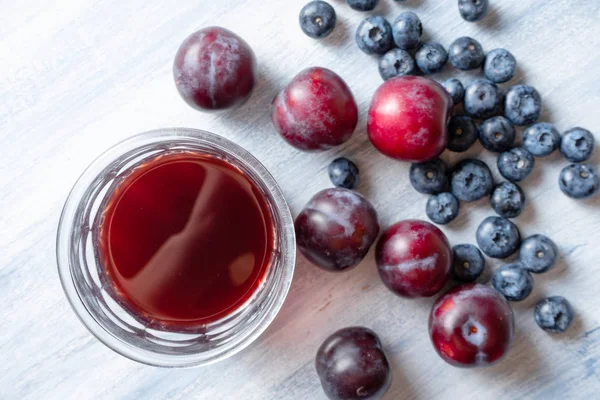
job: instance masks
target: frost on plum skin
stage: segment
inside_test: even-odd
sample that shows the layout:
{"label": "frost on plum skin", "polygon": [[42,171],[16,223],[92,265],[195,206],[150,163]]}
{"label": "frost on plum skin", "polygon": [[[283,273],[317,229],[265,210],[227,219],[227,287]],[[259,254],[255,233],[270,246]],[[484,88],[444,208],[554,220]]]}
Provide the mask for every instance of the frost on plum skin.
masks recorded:
{"label": "frost on plum skin", "polygon": [[492,288],[474,283],[457,286],[438,299],[432,309],[429,319],[429,333],[434,347],[443,360],[452,365],[460,367],[486,366],[498,362],[509,350],[513,341],[514,331],[514,317],[512,309],[506,299]]}
{"label": "frost on plum skin", "polygon": [[209,27],[191,34],[181,45],[174,60],[173,73],[176,86],[181,96],[191,107],[203,111],[221,110],[240,106],[249,98],[256,81],[256,61],[253,51],[247,43],[233,32],[219,27]]}
{"label": "frost on plum skin", "polygon": [[348,327],[335,332],[325,340],[318,350],[315,362],[316,369],[323,389],[329,399],[336,400],[346,400],[355,399],[374,400],[381,399],[390,387],[391,381],[391,367],[378,337],[372,330],[362,327]]}
{"label": "frost on plum skin", "polygon": [[341,188],[332,188],[321,191],[315,195],[297,217],[295,223],[296,239],[299,250],[310,262],[328,271],[342,271],[358,265],[368,252],[379,232],[379,227],[376,211],[369,201],[359,194],[350,190]]}
{"label": "frost on plum skin", "polygon": [[452,113],[453,101],[449,94],[440,84],[427,78],[412,76],[400,76],[386,81],[378,88],[373,97],[368,116],[367,128],[370,141],[380,152],[388,156],[399,160],[413,162],[422,162],[430,160],[436,157],[445,149],[448,138],[447,127]]}
{"label": "frost on plum skin", "polygon": [[352,93],[342,78],[332,71],[324,68],[314,67],[305,70],[296,75],[284,90],[275,97],[272,104],[271,115],[272,123],[281,136],[291,145],[303,151],[323,151],[346,142],[352,136],[358,121],[358,108]]}
{"label": "frost on plum skin", "polygon": [[428,222],[417,220],[405,220],[395,224],[386,230],[377,243],[376,252],[376,260],[379,274],[383,282],[391,291],[400,296],[407,297],[427,297],[432,296],[441,290],[447,281],[452,266],[453,254],[447,239],[441,230]]}

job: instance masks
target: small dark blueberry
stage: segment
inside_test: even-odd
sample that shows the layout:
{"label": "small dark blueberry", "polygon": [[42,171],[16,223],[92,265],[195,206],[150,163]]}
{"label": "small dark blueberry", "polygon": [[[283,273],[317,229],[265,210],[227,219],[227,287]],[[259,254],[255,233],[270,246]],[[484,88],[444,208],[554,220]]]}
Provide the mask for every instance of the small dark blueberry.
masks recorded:
{"label": "small dark blueberry", "polygon": [[479,136],[479,129],[473,119],[468,116],[453,116],[449,122],[448,131],[448,141],[447,148],[452,151],[457,152],[463,152],[468,150],[477,140]]}
{"label": "small dark blueberry", "polygon": [[495,212],[502,217],[507,218],[514,218],[518,216],[523,212],[526,202],[526,198],[524,193],[520,187],[516,184],[511,182],[503,182],[495,187],[490,197],[490,203]]}
{"label": "small dark blueberry", "polygon": [[421,163],[416,163],[411,165],[409,175],[411,184],[418,192],[428,194],[437,194],[447,189],[448,185],[448,168],[444,161],[436,157],[435,159]]}
{"label": "small dark blueberry", "polygon": [[514,182],[519,182],[526,178],[533,170],[535,162],[533,155],[522,147],[516,147],[500,154],[497,161],[497,166],[500,173],[504,178]]}
{"label": "small dark blueberry", "polygon": [[465,91],[461,81],[455,78],[451,78],[443,82],[443,86],[450,95],[452,97],[454,105],[460,104],[463,100]]}
{"label": "small dark blueberry", "polygon": [[534,312],[535,320],[539,327],[548,332],[553,333],[558,333],[565,332],[572,324],[574,317],[574,312],[569,302],[563,296],[553,296],[544,299],[537,303]]}
{"label": "small dark blueberry", "polygon": [[542,273],[551,269],[556,263],[558,256],[558,250],[553,241],[544,235],[536,234],[523,240],[520,247],[519,257],[524,268],[533,273]]}
{"label": "small dark blueberry", "polygon": [[453,247],[453,268],[452,273],[454,278],[463,282],[473,282],[481,275],[485,267],[485,260],[480,250],[476,246],[468,244],[461,244]]}
{"label": "small dark blueberry", "polygon": [[578,199],[587,198],[595,195],[600,187],[600,177],[596,171],[591,165],[585,164],[571,164],[562,170],[559,177],[559,185],[562,192],[571,198]]}
{"label": "small dark blueberry", "polygon": [[499,48],[500,49],[495,49],[489,52],[486,56],[483,68],[484,74],[487,79],[495,83],[502,83],[510,81],[514,77],[516,70],[516,59],[510,52],[505,49]]}
{"label": "small dark blueberry", "polygon": [[499,113],[502,97],[497,85],[486,80],[478,79],[470,83],[465,89],[464,106],[465,112],[472,117],[479,119],[485,119],[493,117]]}
{"label": "small dark blueberry", "polygon": [[514,143],[516,134],[514,126],[511,123],[506,117],[498,116],[486,120],[481,124],[479,138],[484,148],[490,151],[497,152],[502,152],[511,148]]}
{"label": "small dark blueberry", "polygon": [[447,62],[448,58],[448,54],[442,45],[436,42],[425,42],[416,53],[415,56],[416,63],[420,70],[425,74],[433,74],[441,71]]}
{"label": "small dark blueberry", "polygon": [[330,163],[328,170],[330,179],[334,186],[348,189],[352,189],[359,184],[359,170],[355,163],[346,158],[337,158]]}
{"label": "small dark blueberry", "polygon": [[592,154],[594,147],[594,137],[591,132],[585,129],[577,127],[569,130],[563,134],[560,149],[562,154],[568,161],[575,162],[582,162],[587,160]]}
{"label": "small dark blueberry", "polygon": [[379,16],[371,16],[362,21],[357,30],[355,37],[356,43],[361,50],[367,54],[383,54],[390,50],[393,46],[392,28],[388,21],[384,18]]}
{"label": "small dark blueberry", "polygon": [[488,0],[458,0],[458,4],[459,12],[463,19],[467,21],[472,22],[478,21],[482,19],[486,16],[488,9],[489,4]]}
{"label": "small dark blueberry", "polygon": [[359,11],[370,11],[376,8],[377,5],[379,0],[347,0],[348,5],[353,9]]}
{"label": "small dark blueberry", "polygon": [[421,42],[421,38],[423,31],[422,24],[418,16],[412,12],[403,12],[392,22],[393,37],[396,44],[400,49],[409,50],[417,48]]}
{"label": "small dark blueberry", "polygon": [[561,141],[561,137],[557,129],[552,124],[546,123],[535,123],[523,131],[523,147],[529,151],[533,155],[537,157],[542,157],[547,156],[559,148]]}
{"label": "small dark blueberry", "polygon": [[476,201],[491,193],[493,185],[493,178],[490,170],[486,164],[479,160],[473,159],[466,159],[459,162],[453,169],[451,181],[451,192],[459,199],[468,202]]}
{"label": "small dark blueberry", "polygon": [[450,46],[448,51],[450,63],[456,68],[460,70],[472,70],[480,67],[484,60],[485,56],[481,45],[475,40],[469,37],[461,37],[453,42]]}
{"label": "small dark blueberry", "polygon": [[476,233],[476,237],[479,248],[488,256],[494,258],[505,258],[516,252],[520,245],[520,234],[517,227],[507,219],[493,216],[495,217],[487,217],[479,226]]}
{"label": "small dark blueberry", "polygon": [[410,53],[405,50],[395,48],[389,51],[379,59],[379,70],[381,77],[385,80],[387,80],[397,76],[412,75],[416,73],[416,65],[414,59]]}
{"label": "small dark blueberry", "polygon": [[324,1],[311,1],[302,8],[299,16],[299,20],[301,28],[305,34],[312,38],[319,39],[327,36],[334,30],[336,23],[336,14],[334,9],[331,5]]}
{"label": "small dark blueberry", "polygon": [[435,194],[429,198],[426,207],[426,213],[432,222],[442,225],[447,224],[456,218],[459,212],[459,200],[452,194],[444,191],[443,193]]}
{"label": "small dark blueberry", "polygon": [[542,102],[539,94],[536,89],[531,86],[523,85],[517,85],[509,88],[505,96],[504,114],[514,124],[520,126],[528,125],[537,121],[541,113]]}
{"label": "small dark blueberry", "polygon": [[515,263],[506,265],[496,270],[492,278],[492,286],[505,297],[508,301],[522,301],[530,295],[533,289],[533,276],[519,264]]}

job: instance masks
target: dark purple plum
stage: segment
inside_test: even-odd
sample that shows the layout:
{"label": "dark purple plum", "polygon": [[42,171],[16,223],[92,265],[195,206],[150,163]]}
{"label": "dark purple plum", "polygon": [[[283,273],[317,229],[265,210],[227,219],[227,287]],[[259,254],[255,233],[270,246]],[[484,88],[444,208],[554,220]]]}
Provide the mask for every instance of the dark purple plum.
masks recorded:
{"label": "dark purple plum", "polygon": [[191,34],[181,45],[174,60],[173,73],[176,86],[181,96],[191,107],[203,111],[211,111],[239,107],[249,98],[256,81],[256,60],[253,51],[245,41],[234,33],[221,27],[208,27]]}
{"label": "dark purple plum", "polygon": [[396,294],[403,297],[431,297],[440,291],[448,280],[453,260],[453,252],[446,237],[442,231],[435,226],[427,222],[418,220],[404,220],[393,225],[386,230],[379,240],[376,249],[376,260],[379,274],[386,287]]}
{"label": "dark purple plum", "polygon": [[304,70],[294,77],[287,87],[280,92],[272,102],[271,113],[272,123],[279,134],[292,146],[303,151],[323,151],[346,142],[352,136],[358,121],[358,108],[352,93],[342,78],[332,71],[325,68],[314,67]]}
{"label": "dark purple plum", "polygon": [[459,367],[487,366],[495,363],[502,359],[509,350],[512,344],[514,335],[514,315],[511,307],[505,298],[499,293],[490,287],[475,283],[471,283],[455,287],[437,300],[432,309],[429,320],[429,333],[435,349],[442,358],[450,364]]}
{"label": "dark purple plum", "polygon": [[370,400],[381,399],[390,387],[392,376],[390,364],[378,337],[372,330],[362,327],[348,327],[335,332],[324,341],[317,353],[315,365],[323,389],[328,398],[332,400],[351,400],[355,399]]}
{"label": "dark purple plum", "polygon": [[297,244],[300,251],[310,262],[328,271],[342,271],[358,265],[365,256],[378,235],[379,229],[376,211],[369,201],[359,194],[351,190],[340,188],[330,188],[322,191],[315,195],[296,218],[295,225]]}

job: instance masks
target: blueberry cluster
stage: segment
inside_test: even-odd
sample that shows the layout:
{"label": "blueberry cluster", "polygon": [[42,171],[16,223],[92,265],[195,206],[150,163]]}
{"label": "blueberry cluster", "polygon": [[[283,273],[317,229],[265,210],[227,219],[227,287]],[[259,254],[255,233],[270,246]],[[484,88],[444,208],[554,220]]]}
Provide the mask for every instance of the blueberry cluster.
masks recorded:
{"label": "blueberry cluster", "polygon": [[[447,149],[454,153],[467,152],[478,140],[484,149],[498,154],[496,167],[505,181],[495,183],[490,167],[480,160],[467,157],[450,167],[441,157],[411,165],[409,176],[413,189],[429,196],[426,206],[426,214],[433,223],[443,225],[452,222],[459,214],[462,202],[474,202],[489,196],[490,205],[497,215],[486,218],[476,230],[476,245],[466,244],[454,245],[452,275],[460,282],[473,282],[481,276],[486,266],[484,255],[503,260],[518,252],[519,259],[496,270],[492,278],[492,286],[509,301],[522,301],[531,294],[534,282],[532,275],[545,272],[555,266],[558,256],[557,246],[546,236],[534,235],[522,240],[519,229],[509,220],[523,214],[527,197],[519,185],[533,170],[536,158],[546,157],[558,150],[571,164],[563,169],[559,178],[560,189],[571,198],[584,198],[594,195],[600,189],[600,177],[592,165],[582,163],[590,159],[594,146],[594,135],[582,128],[573,128],[561,135],[551,123],[538,122],[542,109],[541,95],[534,87],[523,84],[501,87],[515,77],[518,62],[511,52],[503,48],[493,49],[486,54],[478,41],[466,36],[455,39],[447,49],[437,42],[422,42],[423,24],[414,12],[404,12],[392,21],[380,16],[369,16],[359,24],[355,36],[358,48],[367,54],[379,57],[379,72],[384,81],[406,75],[428,75],[441,72],[448,63],[457,70],[465,71],[480,70],[484,76],[465,84],[455,77],[441,83],[452,99],[455,107],[455,115],[449,120]],[[570,326],[573,319],[573,309],[563,297],[548,297],[535,306],[535,319],[540,327],[550,332],[562,332]],[[312,1],[301,11],[300,22],[306,35],[316,38],[327,36],[335,26],[335,11],[324,1]],[[329,165],[331,183],[338,187],[352,189],[359,183],[359,169],[353,162],[345,158],[337,158]],[[488,11],[488,0],[458,0],[459,13],[467,21],[474,22],[483,19]],[[372,11],[378,5],[378,0],[346,0],[351,8],[360,11]],[[521,141],[517,136],[517,126],[525,126]]]}
{"label": "blueberry cluster", "polygon": [[[478,279],[485,269],[485,259],[481,251],[491,258],[506,258],[519,250],[519,260],[501,267],[495,271],[492,277],[492,286],[509,301],[521,301],[527,298],[532,292],[534,283],[532,272],[537,274],[549,271],[555,266],[558,256],[558,250],[553,241],[544,235],[536,234],[521,241],[518,228],[507,219],[500,217],[487,217],[477,229],[477,242],[482,251],[476,246],[469,244],[461,244],[453,247],[454,257],[452,275],[459,282],[472,282]],[[569,328],[574,318],[574,312],[568,301],[564,297],[558,296],[542,299],[535,308],[534,315],[537,324],[543,329],[549,332],[564,332]]]}
{"label": "blueberry cluster", "polygon": [[[415,62],[406,50],[393,49],[380,60],[380,70],[384,79],[412,73],[417,69],[427,74],[438,72],[447,60],[458,70],[482,69],[485,79],[475,79],[465,86],[456,78],[447,79],[442,84],[451,97],[455,105],[463,104],[462,112],[456,112],[449,122],[447,149],[453,152],[465,152],[478,140],[486,150],[498,153],[497,167],[501,175],[509,181],[495,185],[488,167],[479,160],[462,160],[451,170],[450,193],[440,196],[443,190],[427,191],[413,175],[415,169],[411,167],[411,182],[417,191],[435,196],[428,201],[426,211],[431,220],[440,224],[446,224],[456,218],[460,207],[456,205],[458,200],[469,202],[478,200],[491,194],[491,206],[501,217],[514,218],[522,213],[525,205],[525,195],[517,183],[522,181],[533,172],[536,157],[545,157],[560,149],[561,154],[572,163],[563,169],[559,178],[559,187],[567,196],[578,199],[592,196],[600,190],[600,176],[590,164],[576,164],[588,161],[595,145],[593,134],[582,128],[573,128],[561,135],[553,125],[545,122],[537,122],[541,114],[541,96],[534,87],[522,84],[511,86],[505,92],[497,85],[509,81],[515,76],[517,61],[507,49],[495,49],[486,54],[479,42],[469,37],[461,37],[453,42],[447,52],[438,43],[424,43],[415,54]],[[516,126],[527,126],[523,133],[522,145],[518,145]]]}
{"label": "blueberry cluster", "polygon": [[[509,301],[522,301],[532,293],[534,281],[531,273],[545,273],[555,265],[558,255],[557,247],[547,236],[534,235],[522,240],[517,226],[509,220],[523,213],[526,203],[526,195],[518,184],[531,174],[537,157],[545,157],[558,150],[572,164],[564,168],[560,175],[559,184],[562,191],[571,198],[586,198],[598,192],[600,185],[599,175],[593,167],[587,164],[579,164],[589,159],[594,148],[594,135],[582,128],[574,128],[561,135],[553,125],[545,122],[537,122],[541,114],[541,96],[535,88],[527,85],[514,85],[504,91],[497,85],[510,81],[515,75],[517,63],[515,58],[507,49],[495,49],[484,55],[482,46],[473,38],[463,37],[453,42],[446,53],[436,46],[425,44],[415,54],[417,68],[426,74],[440,71],[419,62],[419,51],[430,52],[424,59],[449,61],[456,69],[468,71],[481,68],[486,79],[476,79],[465,86],[459,79],[451,78],[442,83],[456,106],[463,104],[463,112],[453,116],[449,122],[447,149],[453,152],[465,152],[478,140],[486,150],[498,153],[497,166],[500,173],[507,181],[495,183],[488,165],[477,159],[465,159],[450,168],[439,158],[410,166],[410,182],[417,191],[430,195],[426,205],[426,213],[433,222],[441,225],[449,223],[458,216],[461,202],[473,202],[489,196],[491,208],[499,215],[486,218],[480,225],[476,233],[477,246],[466,244],[454,246],[453,278],[462,282],[472,282],[479,278],[485,269],[484,253],[489,257],[503,259],[519,252],[519,260],[501,267],[493,274],[492,286]],[[535,308],[535,320],[541,328],[550,332],[562,332],[572,324],[573,311],[567,300],[560,296],[543,299]],[[527,126],[523,133],[522,144],[517,146],[516,126]]]}
{"label": "blueberry cluster", "polygon": [[[527,238],[520,243],[519,250],[519,261],[505,265],[495,271],[492,278],[492,286],[509,301],[522,301],[532,293],[534,281],[531,273],[542,273],[550,270],[555,266],[558,256],[558,249],[552,240],[543,235],[536,234]],[[559,296],[554,296],[540,300],[533,311],[536,322],[542,329],[553,333],[566,331],[572,323],[574,316],[573,310],[566,298]],[[494,234],[490,239],[494,242],[505,244],[509,242],[508,237]],[[501,222],[495,221],[500,232],[502,226],[510,223],[507,219]],[[486,243],[493,248],[497,244]],[[480,229],[486,224],[486,219]],[[490,229],[489,226],[483,229]]]}

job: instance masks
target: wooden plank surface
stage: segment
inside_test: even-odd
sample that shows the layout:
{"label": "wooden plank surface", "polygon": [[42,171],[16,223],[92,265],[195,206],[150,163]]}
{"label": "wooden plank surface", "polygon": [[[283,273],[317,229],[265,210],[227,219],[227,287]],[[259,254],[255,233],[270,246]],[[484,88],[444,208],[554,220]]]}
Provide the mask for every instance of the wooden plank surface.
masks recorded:
{"label": "wooden plank surface", "polygon": [[[556,240],[562,254],[558,268],[535,278],[535,291],[526,301],[514,305],[517,322],[517,340],[508,358],[495,367],[468,371],[447,366],[435,353],[427,335],[427,316],[433,300],[409,300],[397,298],[380,283],[371,253],[358,268],[338,276],[321,271],[299,258],[292,288],[280,315],[256,343],[233,358],[212,367],[181,370],[142,366],[115,354],[94,339],[77,320],[60,288],[55,262],[55,237],[59,214],[67,193],[80,173],[103,150],[134,133],[162,127],[183,126],[218,132],[248,149],[267,166],[279,182],[295,215],[314,193],[330,185],[325,167],[337,155],[348,155],[358,162],[363,176],[359,190],[376,204],[383,228],[402,218],[425,218],[425,197],[412,190],[408,181],[408,165],[384,158],[371,147],[365,133],[366,107],[380,82],[375,59],[362,54],[352,41],[355,28],[367,14],[353,11],[341,0],[331,0],[340,20],[332,36],[318,43],[301,34],[296,17],[305,0],[177,0],[55,0],[0,1],[0,384],[0,399],[244,399],[249,400],[324,399],[312,362],[317,348],[328,334],[346,325],[367,325],[379,333],[392,359],[394,371],[393,385],[386,399],[441,399],[596,398],[600,390],[600,198],[576,202],[560,194],[556,177],[566,162],[556,155],[540,161],[524,185],[529,201],[526,212],[515,220],[524,235],[543,233]],[[536,85],[544,100],[544,120],[555,123],[561,132],[576,125],[588,128],[600,139],[600,2],[596,0],[492,0],[491,14],[478,25],[461,20],[454,0],[409,0],[405,3],[383,0],[375,13],[393,18],[403,10],[416,11],[423,21],[427,36],[447,46],[458,36],[471,35],[488,50],[506,46],[519,60],[519,74],[515,81]],[[259,61],[260,81],[249,103],[239,111],[223,115],[198,113],[184,104],[174,88],[171,72],[172,59],[181,41],[191,32],[208,25],[220,25],[236,31],[252,45]],[[343,146],[322,154],[302,154],[283,143],[270,126],[269,103],[276,93],[301,69],[319,64],[340,73],[352,89],[359,104],[361,119],[354,137]],[[532,305],[544,295],[561,294],[570,299],[579,316],[568,335],[549,336],[534,325]],[[492,212],[485,200],[464,207],[459,218],[444,230],[453,243],[473,243],[476,225]],[[495,157],[477,145],[468,153],[495,165]],[[449,67],[435,79],[457,75],[467,82],[479,73],[457,73]],[[600,165],[600,151],[595,151],[592,162]],[[444,154],[445,160],[456,161],[456,155]]]}

